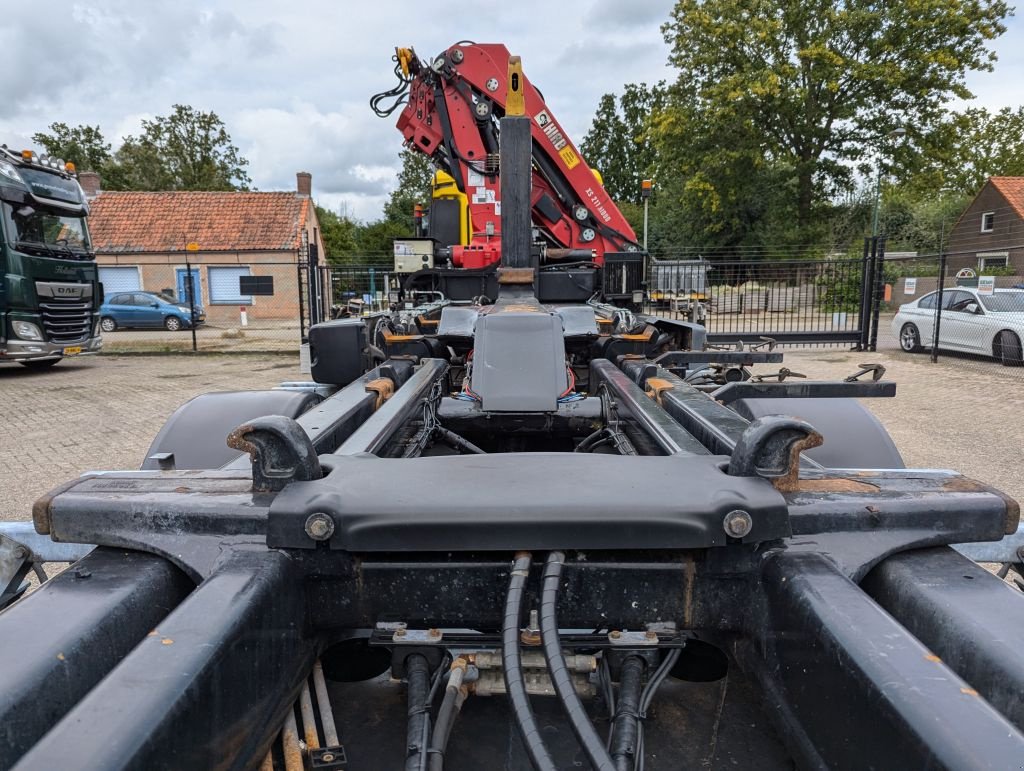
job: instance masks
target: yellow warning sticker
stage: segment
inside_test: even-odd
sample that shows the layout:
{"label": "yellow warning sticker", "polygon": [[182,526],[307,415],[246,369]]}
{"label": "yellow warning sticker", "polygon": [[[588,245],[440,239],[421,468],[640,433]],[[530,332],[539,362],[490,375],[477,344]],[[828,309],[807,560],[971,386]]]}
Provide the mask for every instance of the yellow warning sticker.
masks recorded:
{"label": "yellow warning sticker", "polygon": [[580,163],[580,158],[573,149],[572,147],[567,145],[558,151],[561,157],[565,163],[568,169],[572,169]]}

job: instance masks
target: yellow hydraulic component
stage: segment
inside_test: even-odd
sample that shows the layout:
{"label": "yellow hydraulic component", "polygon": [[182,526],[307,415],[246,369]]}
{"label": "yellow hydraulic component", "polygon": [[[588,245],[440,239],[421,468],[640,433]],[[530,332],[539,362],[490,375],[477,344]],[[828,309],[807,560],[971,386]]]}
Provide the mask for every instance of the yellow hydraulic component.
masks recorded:
{"label": "yellow hydraulic component", "polygon": [[520,56],[510,56],[508,63],[508,73],[505,109],[506,116],[520,116],[525,115],[524,82]]}
{"label": "yellow hydraulic component", "polygon": [[467,195],[459,189],[453,177],[441,170],[435,172],[432,184],[432,200],[454,199],[458,202],[459,210],[459,243],[464,246],[470,244],[471,224]]}
{"label": "yellow hydraulic component", "polygon": [[414,56],[413,52],[411,48],[406,48],[396,47],[396,55],[403,73],[407,78],[410,74],[409,65]]}
{"label": "yellow hydraulic component", "polygon": [[603,176],[597,169],[592,168],[591,171],[593,175],[598,182],[603,187],[604,183]]}

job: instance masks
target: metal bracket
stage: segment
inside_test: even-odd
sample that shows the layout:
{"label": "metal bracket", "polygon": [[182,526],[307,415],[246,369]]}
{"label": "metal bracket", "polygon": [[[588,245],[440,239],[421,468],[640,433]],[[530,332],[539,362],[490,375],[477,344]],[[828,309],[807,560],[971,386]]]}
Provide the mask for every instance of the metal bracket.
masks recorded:
{"label": "metal bracket", "polygon": [[645,394],[660,405],[662,400],[661,395],[663,391],[670,390],[675,386],[665,379],[652,377],[647,379],[645,385]]}
{"label": "metal bracket", "polygon": [[31,567],[31,553],[29,549],[17,541],[0,533],[0,610],[19,597],[22,592],[22,584],[25,576]]}
{"label": "metal bracket", "polygon": [[249,454],[252,464],[253,490],[259,492],[278,492],[292,481],[310,481],[322,478],[322,472],[315,449],[308,435],[294,419],[276,415],[258,418],[236,428],[227,436],[227,446]]}
{"label": "metal bracket", "polygon": [[797,489],[800,460],[799,455],[804,450],[819,446],[823,443],[823,437],[807,422],[796,418],[778,415],[770,415],[757,418],[742,433],[731,455],[727,473],[734,476],[759,476],[771,480],[778,491],[789,492]]}
{"label": "metal bracket", "polygon": [[768,379],[777,380],[777,382],[784,382],[788,377],[799,378],[804,378],[808,377],[804,374],[793,371],[783,366],[777,373],[763,374],[756,375],[750,378],[750,382],[757,383],[765,382]]}
{"label": "metal bracket", "polygon": [[377,397],[374,406],[374,411],[378,410],[394,393],[395,389],[395,383],[390,379],[381,377],[370,381],[365,384],[365,391],[375,393]]}
{"label": "metal bracket", "polygon": [[872,373],[872,379],[875,383],[882,378],[886,370],[884,366],[880,364],[872,364],[862,364],[858,365],[861,369],[857,372],[845,378],[843,382],[855,382],[859,381],[860,377],[868,373]]}
{"label": "metal bracket", "polygon": [[342,745],[317,749],[310,749],[308,753],[309,761],[309,766],[310,770],[319,769],[326,771],[336,769],[344,769],[348,768],[346,754]]}

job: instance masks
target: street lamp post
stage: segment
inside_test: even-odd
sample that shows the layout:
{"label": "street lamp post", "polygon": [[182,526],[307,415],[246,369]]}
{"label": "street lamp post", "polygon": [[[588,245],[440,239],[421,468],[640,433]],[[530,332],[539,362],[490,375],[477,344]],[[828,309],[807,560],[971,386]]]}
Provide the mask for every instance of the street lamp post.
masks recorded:
{"label": "street lamp post", "polygon": [[[879,234],[879,222],[880,196],[882,177],[882,155],[880,147],[877,156],[877,169],[875,197],[873,210],[872,231],[872,236],[876,238]],[[902,127],[898,127],[892,131],[876,138],[876,141],[883,141],[886,139],[906,136],[907,130]]]}

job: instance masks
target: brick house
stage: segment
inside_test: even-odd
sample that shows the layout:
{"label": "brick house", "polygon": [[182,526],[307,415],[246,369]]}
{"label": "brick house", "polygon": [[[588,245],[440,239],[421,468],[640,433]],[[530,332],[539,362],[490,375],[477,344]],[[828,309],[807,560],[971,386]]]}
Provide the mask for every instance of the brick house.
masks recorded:
{"label": "brick house", "polygon": [[[100,191],[98,174],[82,173],[79,180],[90,199],[89,227],[106,296],[134,290],[171,293],[180,301],[186,297],[189,261],[197,297],[206,310],[208,323],[238,323],[242,307],[251,321],[299,318],[299,264],[308,265],[310,250],[315,247],[318,265],[327,266],[319,226],[311,196],[311,174],[299,172],[295,192],[144,192]],[[241,294],[239,279],[244,276],[269,276],[273,278],[273,296]]]}
{"label": "brick house", "polygon": [[951,274],[962,268],[971,268],[981,274],[993,268],[1008,269],[1018,275],[1024,274],[1024,177],[990,177],[950,231],[947,247],[948,265]]}

